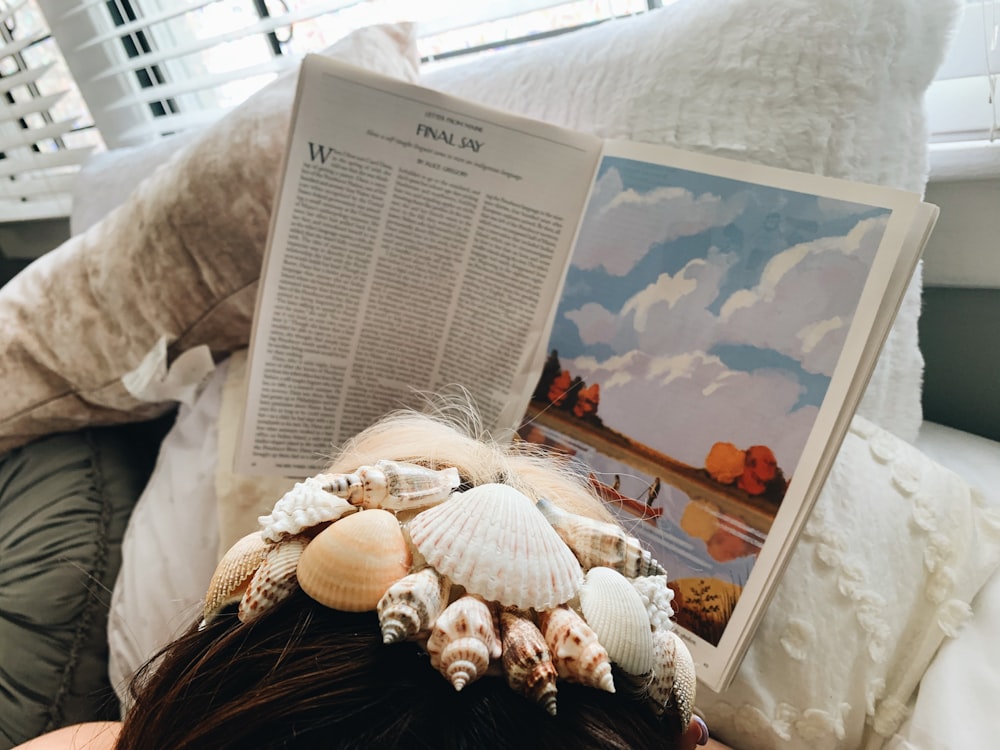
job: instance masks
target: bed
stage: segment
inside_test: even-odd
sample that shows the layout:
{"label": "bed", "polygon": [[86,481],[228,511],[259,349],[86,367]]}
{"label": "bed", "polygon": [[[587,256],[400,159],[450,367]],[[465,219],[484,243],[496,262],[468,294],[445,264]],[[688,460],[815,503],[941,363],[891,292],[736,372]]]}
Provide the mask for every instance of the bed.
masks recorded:
{"label": "bed", "polygon": [[[63,470],[49,464],[75,446],[82,490],[66,487],[58,496],[94,505],[96,543],[79,550],[73,569],[91,576],[69,576],[57,556],[35,580],[55,579],[43,605],[17,606],[0,598],[0,688],[0,745],[13,745],[49,727],[117,712],[131,672],[193,619],[220,550],[244,533],[289,483],[235,476],[230,468],[256,284],[295,79],[285,76],[204,132],[145,148],[105,154],[87,167],[74,204],[73,237],[0,289],[0,338],[8,354],[0,362],[0,479],[0,542],[3,582],[26,579],[19,555],[37,558],[30,516],[41,481],[16,483],[31,466],[40,478]],[[813,517],[737,678],[722,695],[702,691],[697,705],[715,734],[736,748],[948,748],[990,746],[1000,727],[990,703],[1000,694],[1000,650],[990,635],[1000,624],[1000,443],[922,419],[923,356],[917,334],[923,292],[918,271]],[[356,31],[325,53],[371,69],[605,137],[625,137],[921,191],[928,177],[921,97],[942,57],[959,8],[956,0],[830,0],[731,0],[710,4],[688,2],[454,66],[421,69],[411,27],[401,24]],[[31,676],[31,648],[47,653],[51,680]],[[106,476],[122,479],[124,488],[113,502],[102,491]],[[111,596],[93,589],[95,560]],[[21,507],[16,526],[7,507]]]}

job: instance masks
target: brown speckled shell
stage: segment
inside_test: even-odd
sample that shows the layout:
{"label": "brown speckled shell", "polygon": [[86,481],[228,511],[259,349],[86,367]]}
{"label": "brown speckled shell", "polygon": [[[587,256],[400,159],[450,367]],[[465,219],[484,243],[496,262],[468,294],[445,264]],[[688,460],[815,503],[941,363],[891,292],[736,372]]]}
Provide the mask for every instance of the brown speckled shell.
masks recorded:
{"label": "brown speckled shell", "polygon": [[449,605],[435,622],[426,646],[432,665],[442,673],[458,691],[487,672],[491,660],[501,658],[501,648],[496,625],[490,607],[476,596],[464,596]]}
{"label": "brown speckled shell", "polygon": [[288,538],[270,548],[265,558],[252,577],[240,601],[238,616],[241,622],[251,622],[276,604],[289,596],[295,589],[297,584],[296,571],[298,561],[309,540],[304,537],[297,536]]}
{"label": "brown speckled shell", "polygon": [[259,532],[253,532],[239,539],[226,553],[218,564],[210,582],[205,599],[203,613],[204,624],[211,622],[220,611],[227,606],[240,601],[252,577],[264,560],[271,545],[263,539]]}
{"label": "brown speckled shell", "polygon": [[502,646],[502,662],[509,687],[541,705],[552,716],[556,715],[557,671],[552,661],[550,652],[542,634],[536,625],[520,613],[508,609],[501,612],[500,619]]}
{"label": "brown speckled shell", "polygon": [[565,606],[539,613],[539,627],[549,648],[553,662],[560,678],[615,693],[611,663],[606,650],[600,643],[596,633],[578,614]]}
{"label": "brown speckled shell", "polygon": [[388,644],[410,638],[418,637],[422,632],[429,629],[445,607],[450,587],[445,578],[432,568],[428,567],[408,575],[391,585],[379,602],[377,608],[384,643]]}

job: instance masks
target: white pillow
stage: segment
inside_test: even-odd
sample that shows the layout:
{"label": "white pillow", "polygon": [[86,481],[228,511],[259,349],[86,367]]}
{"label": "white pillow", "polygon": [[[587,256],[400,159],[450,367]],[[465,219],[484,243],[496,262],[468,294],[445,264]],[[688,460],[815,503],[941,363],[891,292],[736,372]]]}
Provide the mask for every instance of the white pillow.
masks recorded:
{"label": "white pillow", "polygon": [[[525,49],[514,49],[422,74],[426,85],[508,110],[605,137],[668,144],[707,153],[922,192],[928,175],[922,96],[944,54],[948,33],[958,12],[956,0],[714,0],[710,2],[680,2],[642,16],[608,23]],[[920,304],[920,275],[918,271],[861,406],[861,413],[907,440],[915,439],[921,419],[921,376],[923,364],[916,337]]]}

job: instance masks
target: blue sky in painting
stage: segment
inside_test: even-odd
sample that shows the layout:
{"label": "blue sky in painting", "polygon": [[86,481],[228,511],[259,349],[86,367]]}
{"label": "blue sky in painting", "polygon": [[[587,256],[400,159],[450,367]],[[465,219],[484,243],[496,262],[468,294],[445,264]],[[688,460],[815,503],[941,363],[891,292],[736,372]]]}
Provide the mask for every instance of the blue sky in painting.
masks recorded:
{"label": "blue sky in painting", "polygon": [[601,416],[608,425],[684,461],[700,466],[712,442],[727,440],[744,447],[763,443],[772,447],[786,473],[793,468],[825,394],[889,213],[887,209],[830,199],[618,158],[604,159],[566,281],[550,344],[570,373],[601,385]]}

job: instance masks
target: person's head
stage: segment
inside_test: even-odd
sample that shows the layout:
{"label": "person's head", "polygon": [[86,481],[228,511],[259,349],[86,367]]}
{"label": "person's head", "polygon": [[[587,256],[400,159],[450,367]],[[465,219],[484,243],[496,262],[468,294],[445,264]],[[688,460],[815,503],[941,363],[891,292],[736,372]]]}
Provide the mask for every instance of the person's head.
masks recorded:
{"label": "person's head", "polygon": [[[658,704],[644,696],[649,677],[630,675],[614,664],[615,693],[559,679],[555,715],[510,687],[502,659],[493,654],[488,673],[457,690],[433,665],[425,645],[435,621],[427,622],[408,640],[386,645],[376,608],[353,613],[329,608],[295,585],[276,603],[253,617],[239,618],[233,606],[207,613],[206,621],[166,648],[133,680],[133,698],[117,746],[118,750],[159,747],[181,750],[199,748],[451,748],[670,748],[691,746],[702,730],[688,725],[690,705],[678,705],[672,696]],[[382,422],[351,441],[332,464],[331,472],[347,473],[382,459],[413,462],[436,469],[456,467],[463,489],[496,481],[513,486],[532,500],[544,497],[574,512],[608,520],[607,512],[589,491],[589,486],[558,460],[521,445],[505,446],[481,440],[447,423],[408,413]],[[488,606],[499,621],[502,610],[531,626],[543,619],[532,609],[517,611],[496,601]],[[470,592],[446,578],[446,602]],[[315,538],[318,528],[310,528],[296,537]]]}

